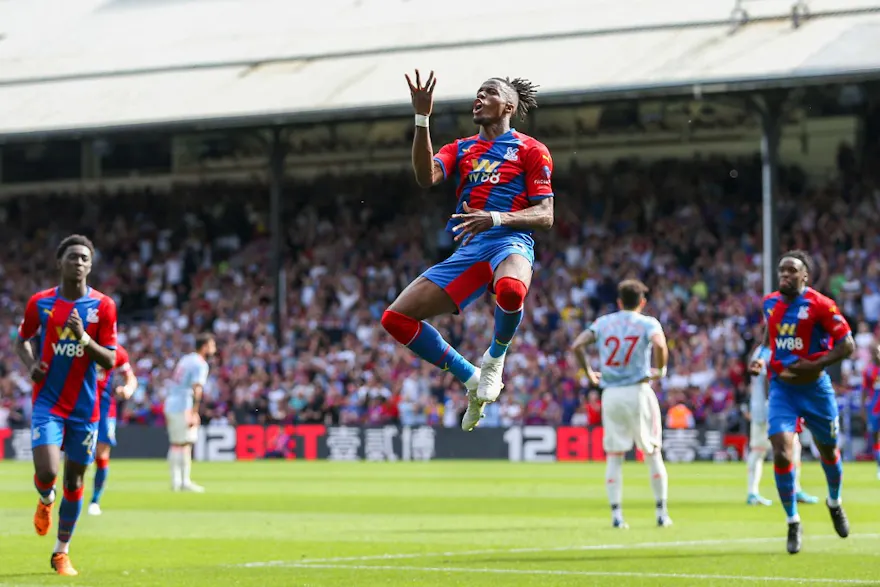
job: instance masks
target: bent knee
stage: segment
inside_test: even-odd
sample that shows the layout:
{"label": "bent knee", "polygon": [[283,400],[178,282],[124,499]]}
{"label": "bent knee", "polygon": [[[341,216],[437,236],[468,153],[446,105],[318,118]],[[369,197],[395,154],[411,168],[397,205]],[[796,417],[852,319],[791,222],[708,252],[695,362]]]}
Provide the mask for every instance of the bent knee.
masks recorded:
{"label": "bent knee", "polygon": [[773,446],[773,456],[774,464],[778,467],[786,468],[792,465],[794,458],[790,447],[781,447]]}
{"label": "bent knee", "polygon": [[57,469],[53,471],[51,467],[37,467],[35,471],[35,476],[38,482],[42,485],[46,486],[50,485],[54,483],[57,477],[58,473]]}
{"label": "bent knee", "polygon": [[70,474],[70,471],[66,471],[64,478],[63,485],[64,489],[68,491],[76,491],[83,487],[84,481],[82,474]]}
{"label": "bent knee", "polygon": [[381,323],[384,329],[396,340],[403,345],[407,345],[411,343],[419,333],[420,326],[420,322],[399,312],[390,309],[386,309],[381,318]]}
{"label": "bent knee", "polygon": [[111,450],[111,445],[104,443],[99,442],[95,453],[96,457],[96,460],[101,459],[105,459],[109,458]]}
{"label": "bent knee", "polygon": [[495,284],[496,302],[501,308],[507,312],[518,312],[523,306],[528,289],[525,283],[517,278],[509,277],[503,277]]}

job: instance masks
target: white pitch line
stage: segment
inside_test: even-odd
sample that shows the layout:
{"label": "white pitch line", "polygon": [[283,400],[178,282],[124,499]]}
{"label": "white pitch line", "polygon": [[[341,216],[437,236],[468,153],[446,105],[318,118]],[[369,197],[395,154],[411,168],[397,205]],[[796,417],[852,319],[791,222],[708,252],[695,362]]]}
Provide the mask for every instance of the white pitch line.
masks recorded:
{"label": "white pitch line", "polygon": [[[52,583],[14,583],[0,582],[0,587],[47,587]],[[77,587],[90,587],[86,585],[82,585],[77,584]]]}
{"label": "white pitch line", "polygon": [[348,570],[363,571],[367,570],[445,573],[486,574],[574,576],[593,577],[663,578],[672,579],[719,580],[755,581],[793,583],[830,584],[877,585],[877,580],[826,578],[811,577],[807,578],[787,577],[698,574],[670,573],[593,571],[543,570],[515,569],[502,569],[447,567],[389,566],[367,565],[300,564],[294,564],[289,567],[305,569]]}
{"label": "white pitch line", "polygon": [[[503,549],[484,549],[480,550],[372,555],[307,559],[296,561],[273,561],[245,563],[234,565],[238,567],[253,568],[310,564],[396,560],[444,557],[448,558],[497,554],[520,554],[554,552],[593,551],[660,548],[741,544],[783,542],[783,537],[761,537],[759,538],[724,539],[682,541],[649,542],[626,544],[607,544],[552,547],[538,547]],[[853,534],[852,538],[874,539],[880,538],[880,534]],[[837,538],[836,534],[804,537],[810,540]]]}

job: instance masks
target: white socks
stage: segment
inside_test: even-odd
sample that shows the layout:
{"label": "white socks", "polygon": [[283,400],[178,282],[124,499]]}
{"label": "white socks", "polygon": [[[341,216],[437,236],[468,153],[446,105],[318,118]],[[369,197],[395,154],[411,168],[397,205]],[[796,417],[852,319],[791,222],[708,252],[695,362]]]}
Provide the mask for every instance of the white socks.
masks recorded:
{"label": "white socks", "polygon": [[181,450],[181,462],[182,472],[183,486],[187,486],[191,484],[191,476],[192,454],[191,447],[187,445]]}
{"label": "white socks", "polygon": [[617,521],[622,521],[623,517],[621,504],[622,498],[622,466],[624,458],[623,455],[608,455],[606,465],[606,487],[609,502],[611,506],[613,519]]}
{"label": "white socks", "polygon": [[169,449],[168,458],[171,476],[172,489],[178,489],[182,487],[184,482],[184,474],[183,451],[177,446],[172,445]]}
{"label": "white socks", "polygon": [[464,384],[467,390],[472,391],[476,390],[478,388],[481,375],[481,369],[476,367],[474,372],[471,376]]}
{"label": "white socks", "polygon": [[[657,449],[650,455],[644,455],[649,468],[651,478],[650,481],[656,504],[656,513],[658,517],[665,517],[667,513],[666,506],[668,495],[668,477],[661,450]],[[609,455],[607,457],[606,470],[606,487],[609,503],[611,507],[613,520],[623,522],[622,503],[622,490],[623,480],[622,475],[623,455]]]}
{"label": "white socks", "polygon": [[55,545],[53,553],[60,553],[69,554],[69,542],[63,542],[57,539]]}
{"label": "white socks", "polygon": [[657,516],[666,515],[666,503],[668,495],[668,478],[667,473],[660,449],[655,449],[651,455],[646,455],[645,458],[648,463],[651,477],[651,485],[657,506]]}
{"label": "white socks", "polygon": [[49,505],[53,503],[54,503],[55,499],[56,493],[54,489],[52,489],[49,495],[50,496],[44,497],[41,495],[39,499],[45,505]]}
{"label": "white socks", "polygon": [[747,459],[748,483],[748,495],[759,495],[759,488],[762,475],[763,464],[766,453],[764,449],[753,449],[749,451]]}

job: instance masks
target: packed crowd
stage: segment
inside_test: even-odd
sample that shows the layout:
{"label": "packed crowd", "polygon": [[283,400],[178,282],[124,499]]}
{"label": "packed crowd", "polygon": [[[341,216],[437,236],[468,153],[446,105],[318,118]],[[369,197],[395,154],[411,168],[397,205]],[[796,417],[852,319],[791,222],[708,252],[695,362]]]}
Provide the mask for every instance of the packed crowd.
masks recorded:
{"label": "packed crowd", "polygon": [[[451,188],[419,191],[407,174],[328,177],[289,186],[282,224],[286,229],[281,333],[272,326],[272,278],[269,271],[268,198],[265,187],[224,185],[175,188],[172,194],[140,192],[72,198],[59,195],[14,199],[0,209],[7,250],[0,266],[0,321],[9,334],[0,340],[0,427],[27,425],[30,386],[11,348],[28,295],[56,283],[54,246],[66,234],[79,231],[92,237],[98,249],[91,284],[117,299],[121,342],[129,351],[141,386],[120,412],[122,423],[163,424],[162,403],[175,361],[190,349],[196,331],[215,332],[219,348],[207,387],[203,421],[238,423],[312,422],[457,426],[466,403],[462,387],[448,374],[422,363],[392,340],[378,324],[382,311],[419,272],[450,253],[454,244],[443,228],[454,203]],[[568,348],[574,336],[597,315],[615,309],[616,283],[625,277],[641,277],[651,288],[648,310],[663,323],[671,350],[669,377],[657,388],[664,408],[685,403],[697,422],[730,429],[742,426],[747,383],[746,356],[761,328],[760,167],[757,160],[708,159],[649,163],[624,160],[610,167],[558,166],[554,176],[557,221],[552,232],[537,235],[537,260],[524,321],[508,356],[503,397],[489,408],[483,425],[599,423],[600,396],[577,369]],[[845,364],[843,388],[855,381],[880,322],[880,196],[872,181],[847,172],[822,185],[813,185],[799,169],[785,168],[781,174],[782,246],[808,249],[818,261],[818,286],[833,295],[859,333],[857,359]],[[465,357],[477,361],[490,342],[492,305],[486,298],[460,316],[440,317],[432,322]]]}

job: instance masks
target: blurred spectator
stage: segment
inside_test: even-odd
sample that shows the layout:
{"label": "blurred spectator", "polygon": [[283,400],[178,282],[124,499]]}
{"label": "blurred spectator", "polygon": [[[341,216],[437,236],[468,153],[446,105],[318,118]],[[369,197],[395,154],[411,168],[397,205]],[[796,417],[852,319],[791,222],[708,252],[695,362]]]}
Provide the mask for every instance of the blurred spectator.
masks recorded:
{"label": "blurred spectator", "polygon": [[[415,188],[408,173],[322,176],[291,186],[286,204],[282,345],[277,344],[271,316],[273,290],[268,268],[268,203],[264,187],[220,184],[175,188],[169,195],[143,190],[87,197],[31,196],[9,200],[3,226],[7,252],[0,264],[0,319],[7,335],[0,338],[0,425],[27,426],[30,386],[12,351],[12,338],[29,295],[55,283],[54,244],[71,231],[86,232],[98,246],[91,284],[113,296],[119,305],[121,342],[129,349],[141,387],[120,411],[120,423],[164,425],[161,406],[175,361],[191,347],[195,333],[208,329],[216,335],[219,349],[205,393],[203,421],[237,423],[421,424],[456,427],[466,404],[462,386],[451,376],[419,361],[377,325],[382,312],[408,282],[450,251],[448,236],[441,230],[452,207],[451,192],[426,194]],[[596,316],[615,309],[616,282],[626,277],[638,277],[651,287],[647,312],[659,318],[670,342],[670,375],[656,388],[668,421],[743,429],[739,407],[746,399],[745,355],[761,334],[760,162],[752,157],[736,160],[712,157],[683,161],[621,161],[608,166],[560,165],[555,176],[556,222],[553,232],[536,235],[536,263],[525,316],[508,358],[501,402],[489,408],[481,425],[548,424],[596,425],[601,422],[600,397],[588,385],[567,351],[572,338]],[[797,168],[780,170],[781,246],[804,248],[814,255],[819,269],[816,286],[832,294],[857,331],[858,354],[843,366],[845,382],[854,387],[880,321],[880,191],[873,181],[846,167],[847,177],[812,186]],[[476,361],[489,344],[492,327],[491,299],[485,299],[460,316],[443,316],[431,322],[466,356]]]}
{"label": "blurred spectator", "polygon": [[666,415],[665,426],[670,429],[689,429],[695,427],[695,421],[694,416],[690,409],[682,402],[679,402],[670,407]]}

